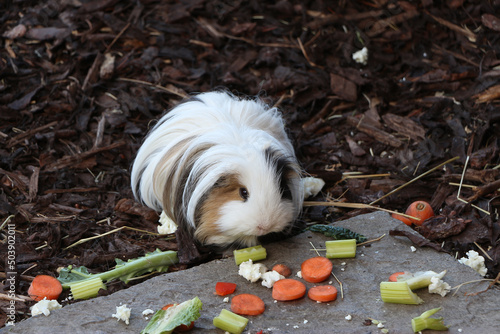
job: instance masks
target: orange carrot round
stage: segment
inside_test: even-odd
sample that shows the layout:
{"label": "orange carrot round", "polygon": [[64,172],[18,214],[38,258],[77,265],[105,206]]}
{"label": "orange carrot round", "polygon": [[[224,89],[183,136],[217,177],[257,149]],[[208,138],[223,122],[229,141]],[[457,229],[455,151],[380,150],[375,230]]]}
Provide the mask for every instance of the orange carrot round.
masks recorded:
{"label": "orange carrot round", "polygon": [[390,275],[389,280],[391,282],[396,282],[399,280],[397,280],[399,276],[405,274],[404,272],[397,272]]}
{"label": "orange carrot round", "polygon": [[301,282],[297,280],[293,279],[283,279],[275,282],[272,291],[272,295],[273,299],[281,301],[288,301],[298,299],[304,296],[306,292],[306,286]]}
{"label": "orange carrot round", "polygon": [[302,278],[307,281],[312,283],[316,283],[321,282],[327,279],[330,275],[333,268],[333,265],[331,261],[325,257],[317,256],[319,257],[314,257],[304,261],[301,266]]}
{"label": "orange carrot round", "polygon": [[399,220],[406,224],[406,225],[411,226],[412,223],[410,219],[406,217],[399,214],[393,213],[391,216],[394,218]]}
{"label": "orange carrot round", "polygon": [[315,286],[309,289],[308,293],[308,297],[313,300],[315,301],[322,302],[328,302],[336,300],[337,296],[337,290],[334,286],[330,285],[325,285],[321,286]]}
{"label": "orange carrot round", "polygon": [[235,283],[223,282],[217,282],[216,285],[215,289],[215,293],[218,295],[223,296],[230,294],[232,294],[235,290],[237,285]]}
{"label": "orange carrot round", "polygon": [[408,215],[421,219],[419,220],[418,220],[410,218],[409,219],[412,223],[418,226],[422,225],[423,222],[427,219],[434,216],[434,212],[430,204],[424,201],[416,201],[412,203],[411,203],[405,213]]}
{"label": "orange carrot round", "polygon": [[287,266],[283,264],[277,264],[271,269],[273,270],[286,277],[292,276],[291,275],[292,273],[290,268]]}
{"label": "orange carrot round", "polygon": [[265,305],[261,298],[255,295],[251,294],[241,294],[233,297],[231,301],[231,311],[237,314],[242,315],[257,315],[262,314],[265,310]]}
{"label": "orange carrot round", "polygon": [[62,286],[60,282],[55,278],[51,276],[45,275],[37,275],[33,280],[28,290],[28,294],[33,300],[38,301],[43,300],[45,297],[49,300],[54,300],[58,298],[62,291]]}
{"label": "orange carrot round", "polygon": [[[181,332],[183,332],[191,330],[194,326],[194,321],[189,325],[185,325],[183,324],[176,327],[175,327],[174,331]],[[171,307],[175,305],[176,304],[168,304],[163,307],[162,310],[166,310]]]}

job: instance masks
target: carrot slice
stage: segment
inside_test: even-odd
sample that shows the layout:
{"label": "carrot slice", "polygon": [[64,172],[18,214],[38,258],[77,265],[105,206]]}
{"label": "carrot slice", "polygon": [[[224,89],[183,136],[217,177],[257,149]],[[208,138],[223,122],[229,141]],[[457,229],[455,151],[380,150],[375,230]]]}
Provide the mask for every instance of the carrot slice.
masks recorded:
{"label": "carrot slice", "polygon": [[241,294],[233,297],[231,301],[231,311],[237,314],[242,315],[258,315],[263,313],[265,309],[265,305],[261,298],[255,295],[251,294]]}
{"label": "carrot slice", "polygon": [[215,293],[218,295],[223,296],[230,294],[232,294],[235,290],[237,285],[235,283],[223,282],[217,282],[216,285],[215,289]]}
{"label": "carrot slice", "polygon": [[306,286],[301,282],[294,279],[283,279],[274,283],[272,294],[273,299],[281,301],[288,301],[298,299],[304,296],[306,292]]}
{"label": "carrot slice", "polygon": [[[185,325],[183,324],[176,327],[175,327],[174,331],[183,332],[185,332],[191,330],[194,326],[194,321],[189,325]],[[176,304],[168,304],[163,307],[162,306],[162,310],[166,310],[171,307],[175,305]]]}
{"label": "carrot slice", "polygon": [[337,290],[334,286],[330,285],[325,285],[321,286],[316,286],[309,289],[308,293],[308,297],[313,300],[315,301],[322,302],[328,302],[336,300],[337,296]]}
{"label": "carrot slice", "polygon": [[286,277],[292,276],[291,275],[292,273],[290,268],[287,266],[283,264],[277,264],[271,269],[273,270]]}
{"label": "carrot slice", "polygon": [[33,300],[38,301],[43,300],[45,297],[49,300],[54,300],[58,298],[62,291],[62,286],[60,282],[55,278],[51,276],[45,275],[37,275],[33,280],[28,290],[28,294]]}
{"label": "carrot slice", "polygon": [[397,272],[390,275],[389,280],[391,282],[397,282],[398,280],[397,281],[398,276],[405,274],[404,272]]}
{"label": "carrot slice", "polygon": [[333,265],[331,261],[325,257],[317,256],[319,257],[314,257],[304,261],[301,266],[301,271],[303,279],[309,282],[316,283],[321,282],[327,279],[330,275],[333,268]]}

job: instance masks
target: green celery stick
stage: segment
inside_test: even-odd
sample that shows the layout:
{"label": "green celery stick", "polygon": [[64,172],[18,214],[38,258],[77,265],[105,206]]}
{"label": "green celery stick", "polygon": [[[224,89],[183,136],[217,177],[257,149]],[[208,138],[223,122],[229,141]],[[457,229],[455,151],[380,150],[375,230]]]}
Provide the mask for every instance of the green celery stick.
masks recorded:
{"label": "green celery stick", "polygon": [[356,256],[356,239],[348,239],[346,240],[331,240],[325,242],[326,248],[326,258],[352,258]]}
{"label": "green celery stick", "polygon": [[251,259],[253,262],[261,260],[266,259],[267,256],[266,249],[260,245],[255,246],[242,249],[234,250],[233,253],[235,260],[236,264],[238,265]]}
{"label": "green celery stick", "polygon": [[404,282],[380,282],[380,288],[381,298],[384,302],[388,303],[409,304],[420,304],[424,301],[414,293],[412,292],[407,283],[408,282],[402,281]]}
{"label": "green celery stick", "polygon": [[222,309],[220,315],[213,319],[214,326],[218,328],[233,334],[238,334],[242,333],[248,323],[248,319],[225,309]]}

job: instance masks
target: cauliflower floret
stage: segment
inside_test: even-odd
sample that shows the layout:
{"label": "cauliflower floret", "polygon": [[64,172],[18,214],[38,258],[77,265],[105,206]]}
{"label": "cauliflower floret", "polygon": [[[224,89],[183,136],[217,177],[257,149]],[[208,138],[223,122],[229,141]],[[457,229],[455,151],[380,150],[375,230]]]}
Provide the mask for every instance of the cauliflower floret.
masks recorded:
{"label": "cauliflower floret", "polygon": [[286,277],[280,274],[276,271],[272,270],[264,273],[261,275],[262,281],[262,285],[268,288],[272,288],[275,282],[277,281],[285,278]]}
{"label": "cauliflower floret", "polygon": [[113,317],[117,318],[117,321],[121,320],[125,322],[128,326],[129,324],[129,320],[131,312],[131,309],[126,306],[126,304],[120,306],[116,306],[116,314],[112,314],[112,318]]}
{"label": "cauliflower floret", "polygon": [[239,267],[239,271],[238,274],[242,276],[251,282],[255,282],[261,278],[262,274],[263,274],[267,271],[267,267],[261,263],[253,264],[253,262],[250,258],[250,260],[241,263]]}
{"label": "cauliflower floret", "polygon": [[151,309],[145,309],[142,313],[143,316],[147,316],[154,313],[156,312]]}
{"label": "cauliflower floret", "polygon": [[431,283],[428,287],[429,294],[430,293],[434,293],[439,294],[443,297],[449,292],[451,291],[451,286],[447,283],[442,280],[437,276],[435,276],[430,279]]}
{"label": "cauliflower floret", "polygon": [[473,250],[469,250],[466,254],[468,258],[463,257],[457,261],[472,268],[481,275],[485,276],[487,272],[487,268],[485,266],[484,262],[485,260],[483,256],[479,256],[479,253]]}
{"label": "cauliflower floret", "polygon": [[164,211],[162,211],[162,212],[159,219],[159,224],[157,228],[159,234],[169,234],[174,233],[177,229],[177,224],[168,217]]}
{"label": "cauliflower floret", "polygon": [[361,50],[357,51],[352,54],[352,57],[354,61],[361,64],[366,65],[368,60],[368,49],[365,47],[364,46]]}
{"label": "cauliflower floret", "polygon": [[302,179],[302,182],[304,190],[304,198],[306,198],[312,196],[316,196],[321,190],[325,184],[325,183],[322,179],[318,178],[310,177],[306,177]]}
{"label": "cauliflower floret", "polygon": [[30,308],[32,317],[40,314],[44,314],[45,316],[49,316],[51,311],[53,310],[62,308],[62,305],[59,304],[57,300],[48,300],[45,298],[41,300],[34,305]]}

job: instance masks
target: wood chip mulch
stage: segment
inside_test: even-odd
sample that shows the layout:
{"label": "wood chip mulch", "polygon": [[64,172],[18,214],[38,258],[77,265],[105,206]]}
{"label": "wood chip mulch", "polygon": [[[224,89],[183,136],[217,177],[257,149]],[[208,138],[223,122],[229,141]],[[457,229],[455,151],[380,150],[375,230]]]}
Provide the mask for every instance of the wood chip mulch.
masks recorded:
{"label": "wood chip mulch", "polygon": [[[177,249],[175,239],[155,235],[158,215],[134,202],[130,187],[130,167],[138,147],[154,120],[189,94],[222,87],[248,95],[259,95],[282,109],[304,171],[327,181],[323,193],[313,200],[333,199],[346,203],[374,203],[381,208],[403,212],[412,200],[428,200],[438,215],[419,228],[424,240],[422,246],[431,245],[461,258],[471,248],[486,258],[489,279],[500,272],[500,225],[497,218],[500,205],[500,1],[385,1],[213,1],[201,0],[169,1],[65,0],[5,1],[0,6],[0,193],[1,254],[8,254],[8,224],[15,224],[16,267],[10,269],[6,256],[1,255],[0,272],[17,271],[16,292],[26,297],[31,277],[40,274],[56,275],[57,267],[82,264],[95,273],[113,268],[116,258],[127,260],[157,249]],[[318,206],[305,208],[302,219],[309,222],[336,222],[370,210]],[[459,157],[378,201],[380,197],[454,157]],[[366,47],[369,53],[366,64],[355,61],[352,54]],[[18,320],[25,318],[31,302],[17,302]],[[69,248],[73,243],[120,228],[127,227]],[[6,300],[0,300],[0,327],[4,324]],[[108,293],[127,287],[120,282],[111,284]]]}

